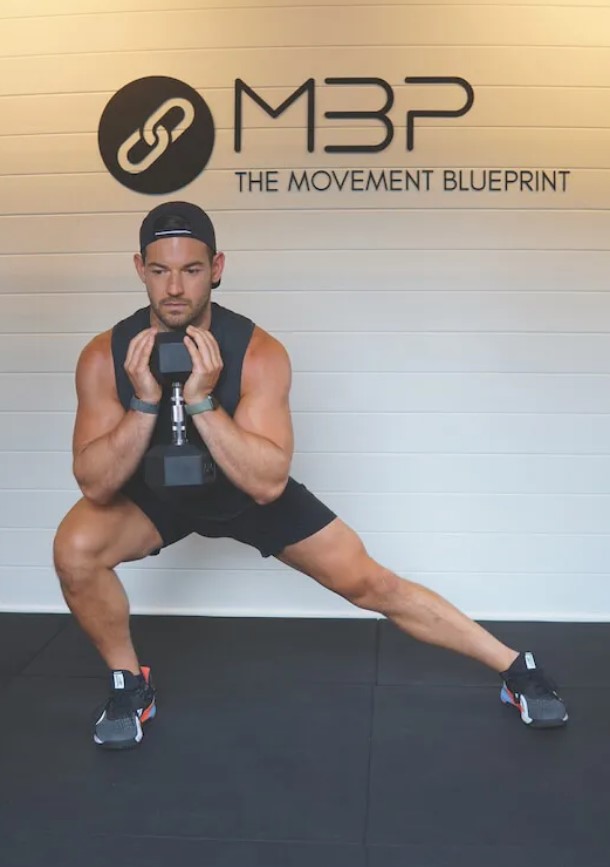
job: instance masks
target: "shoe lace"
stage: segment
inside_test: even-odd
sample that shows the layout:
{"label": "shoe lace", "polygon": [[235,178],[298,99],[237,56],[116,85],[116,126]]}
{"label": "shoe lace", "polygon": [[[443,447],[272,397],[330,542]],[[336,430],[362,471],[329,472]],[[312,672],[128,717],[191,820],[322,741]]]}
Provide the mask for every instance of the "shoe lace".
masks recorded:
{"label": "shoe lace", "polygon": [[113,691],[104,705],[108,718],[115,719],[128,715],[133,712],[135,708],[134,697],[134,690],[113,690]]}
{"label": "shoe lace", "polygon": [[522,693],[527,692],[528,694],[540,697],[546,695],[553,694],[557,697],[558,688],[557,684],[541,669],[538,668],[531,671],[525,672],[516,676],[510,680],[510,684],[514,687],[515,691]]}

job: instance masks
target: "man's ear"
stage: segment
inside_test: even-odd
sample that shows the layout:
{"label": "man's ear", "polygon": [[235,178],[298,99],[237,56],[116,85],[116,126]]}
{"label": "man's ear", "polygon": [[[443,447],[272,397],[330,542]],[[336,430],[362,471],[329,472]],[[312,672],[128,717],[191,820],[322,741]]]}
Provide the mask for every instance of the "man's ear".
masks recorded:
{"label": "man's ear", "polygon": [[222,276],[225,264],[225,256],[223,252],[219,252],[214,255],[212,263],[212,283],[219,282]]}
{"label": "man's ear", "polygon": [[145,271],[145,266],[143,258],[140,253],[135,253],[133,257],[133,261],[137,272],[140,279],[144,284],[145,281],[144,277]]}

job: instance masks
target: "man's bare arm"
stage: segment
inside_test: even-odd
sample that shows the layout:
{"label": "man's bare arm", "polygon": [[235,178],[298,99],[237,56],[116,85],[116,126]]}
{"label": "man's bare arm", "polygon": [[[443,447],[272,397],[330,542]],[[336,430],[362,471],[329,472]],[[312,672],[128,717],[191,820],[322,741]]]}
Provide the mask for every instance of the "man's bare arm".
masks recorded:
{"label": "man's bare arm", "polygon": [[73,438],[73,472],[84,496],[101,505],[109,503],[128,479],[132,476],[147,450],[156,422],[156,415],[132,411],[126,412],[117,395],[109,331],[90,342],[82,352],[77,365],[76,382],[78,405]]}
{"label": "man's bare arm", "polygon": [[291,371],[289,358],[283,346],[267,333],[257,328],[253,336],[243,364],[240,402],[232,419],[222,408],[193,416],[193,421],[216,462],[231,481],[261,504],[271,502],[281,494],[288,480],[293,450],[293,433],[289,405],[289,393],[291,382]]}

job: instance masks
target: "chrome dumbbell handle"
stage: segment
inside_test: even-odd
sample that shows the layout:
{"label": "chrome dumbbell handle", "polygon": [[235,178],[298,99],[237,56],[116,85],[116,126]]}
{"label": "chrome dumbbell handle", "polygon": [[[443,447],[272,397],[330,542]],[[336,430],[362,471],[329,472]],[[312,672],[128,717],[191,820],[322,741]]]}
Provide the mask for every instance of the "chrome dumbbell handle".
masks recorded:
{"label": "chrome dumbbell handle", "polygon": [[183,392],[183,387],[181,382],[173,382],[171,399],[172,409],[172,440],[174,445],[183,445],[187,442]]}

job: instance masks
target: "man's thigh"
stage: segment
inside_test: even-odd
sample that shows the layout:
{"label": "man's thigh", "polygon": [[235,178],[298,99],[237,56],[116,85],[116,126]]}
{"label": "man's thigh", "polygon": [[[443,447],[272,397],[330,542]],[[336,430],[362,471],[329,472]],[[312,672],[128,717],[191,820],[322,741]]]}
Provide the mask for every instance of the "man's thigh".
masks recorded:
{"label": "man's thigh", "polygon": [[281,552],[294,547],[296,543],[309,538],[336,518],[336,514],[323,503],[304,485],[290,477],[287,486],[279,498],[265,505],[254,505],[232,519],[221,521],[205,520],[194,525],[194,530],[204,536],[227,537],[255,547],[263,557],[273,556],[277,557]]}
{"label": "man's thigh", "polygon": [[328,588],[339,593],[370,569],[372,563],[360,538],[352,528],[336,517],[332,522],[311,536],[285,548],[277,557],[282,562],[314,578]]}

